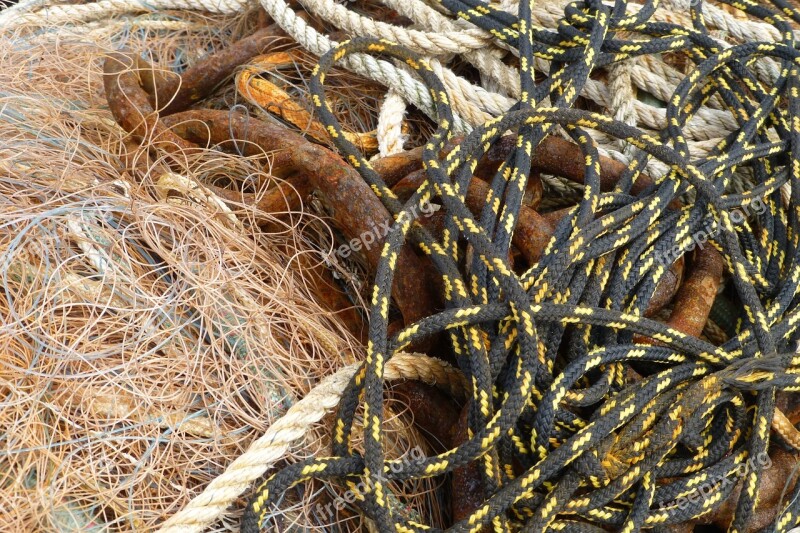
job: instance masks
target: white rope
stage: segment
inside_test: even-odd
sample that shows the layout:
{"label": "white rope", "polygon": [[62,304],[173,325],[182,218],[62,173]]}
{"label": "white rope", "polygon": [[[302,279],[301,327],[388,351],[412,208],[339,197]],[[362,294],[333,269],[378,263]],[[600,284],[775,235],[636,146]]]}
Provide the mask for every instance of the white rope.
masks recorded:
{"label": "white rope", "polygon": [[[273,465],[284,456],[290,445],[306,436],[311,428],[339,404],[341,396],[350,380],[360,366],[356,364],[342,369],[322,381],[301,400],[290,408],[283,417],[274,422],[260,438],[253,442],[248,450],[228,466],[224,473],[216,478],[186,506],[162,525],[159,533],[197,533],[211,525],[223,515],[229,506]],[[444,388],[456,397],[463,397],[466,384],[460,372],[446,363],[422,354],[412,354],[398,353],[386,362],[385,375],[386,380],[407,379],[418,380]]]}
{"label": "white rope", "polygon": [[377,157],[384,157],[402,152],[405,139],[402,129],[403,122],[406,112],[406,105],[402,98],[393,91],[391,89],[387,94],[381,106],[378,117],[376,134],[379,147],[379,153]]}
{"label": "white rope", "polygon": [[485,32],[474,29],[455,31],[443,28],[435,32],[425,32],[389,24],[363,16],[332,0],[299,0],[302,6],[311,13],[316,15],[344,31],[358,36],[367,37],[379,36],[402,45],[423,55],[437,56],[446,54],[461,53],[486,47],[492,39]]}
{"label": "white rope", "polygon": [[0,20],[0,27],[9,26],[21,26],[27,24],[36,24],[42,26],[65,25],[73,25],[129,13],[148,12],[165,9],[180,9],[206,11],[223,14],[233,14],[243,10],[248,2],[240,0],[101,0],[96,2],[84,4],[51,5],[35,11],[27,10],[17,16],[11,16],[5,12]]}
{"label": "white rope", "polygon": [[0,27],[7,23],[14,22],[24,14],[37,9],[44,7],[48,4],[48,0],[22,0],[17,3],[0,11]]}
{"label": "white rope", "polygon": [[[457,51],[483,74],[494,80],[503,87],[519,87],[519,75],[517,70],[504,64],[497,55],[498,47],[491,46],[492,40],[490,35],[479,30],[470,30],[483,41],[483,46],[475,49],[463,48]],[[485,87],[472,85],[439,65],[437,72],[443,80],[450,94],[456,101],[467,100],[473,105],[477,104],[482,110],[491,115],[495,115],[505,112],[509,106],[509,101],[489,91]],[[397,0],[384,0],[384,4],[409,18],[422,27],[433,32],[464,33],[452,20],[419,1]],[[337,26],[346,31],[351,31],[360,36],[370,36],[374,34],[352,25]],[[412,44],[407,47],[421,54],[430,54],[427,49]],[[475,120],[467,120],[474,125],[481,124],[488,116],[474,115]],[[456,103],[456,112],[466,117],[470,114],[469,110],[459,110]],[[405,32],[405,28],[392,26],[393,34]],[[329,4],[332,0],[303,0],[310,3],[324,2]],[[388,39],[388,35],[378,34]],[[347,11],[343,6],[335,5]],[[370,20],[359,16],[359,19]]]}
{"label": "white rope", "polygon": [[[435,117],[436,113],[430,95],[426,86],[412,77],[409,73],[395,67],[392,63],[362,54],[354,54],[344,59],[343,65],[356,73],[384,84],[394,90],[407,101],[412,103],[429,116]],[[290,36],[312,53],[318,56],[323,54],[338,44],[315,30],[303,20],[282,0],[261,0],[263,7],[274,21]],[[454,120],[454,130],[461,132],[469,131],[471,127],[456,113]]]}
{"label": "white rope", "polygon": [[[397,42],[422,55],[441,55],[445,53],[465,53],[489,46],[490,40],[485,33],[472,31],[447,31],[447,27],[439,26],[445,32],[421,32],[372,20],[356,13],[331,0],[300,0],[302,5],[309,11],[323,18],[341,30],[359,36],[379,37]],[[437,60],[431,59],[432,66],[437,75],[442,79],[455,112],[472,125],[481,124],[492,116],[504,113],[511,105],[507,99],[489,92],[483,88],[472,84],[441,65]],[[507,78],[514,79],[519,75],[509,68]],[[500,72],[495,64],[493,72],[500,76]],[[297,41],[305,46],[305,42],[298,37]],[[425,12],[428,17],[432,17],[432,12]],[[282,26],[280,20],[274,19]],[[268,12],[273,13],[264,5]]]}

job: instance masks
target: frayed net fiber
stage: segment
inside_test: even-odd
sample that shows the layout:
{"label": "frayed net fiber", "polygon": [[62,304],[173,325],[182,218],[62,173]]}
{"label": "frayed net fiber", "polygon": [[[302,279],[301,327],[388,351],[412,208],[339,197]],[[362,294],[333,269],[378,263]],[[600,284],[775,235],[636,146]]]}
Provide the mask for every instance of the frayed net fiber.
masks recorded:
{"label": "frayed net fiber", "polygon": [[[255,14],[211,15],[180,11],[161,11],[72,25],[17,25],[0,30],[0,354],[0,531],[151,531],[184,506],[322,378],[359,359],[363,350],[336,318],[317,305],[300,266],[320,262],[328,251],[312,247],[302,233],[311,226],[324,233],[326,226],[308,210],[291,214],[263,231],[255,219],[269,217],[251,207],[230,210],[204,187],[220,180],[269,182],[262,158],[244,158],[207,150],[163,161],[151,159],[147,146],[132,141],[112,118],[103,93],[102,64],[104,54],[123,47],[178,69],[252,31]],[[318,488],[297,494],[295,504],[285,506],[287,527],[295,522],[322,531],[337,523],[345,530],[359,530],[362,518],[338,510],[322,522],[313,505],[331,499]],[[401,405],[388,405],[397,456],[424,442],[410,427]],[[323,423],[287,454],[286,462],[325,452]],[[416,512],[429,516],[438,512],[429,486],[419,486],[407,500]],[[239,513],[234,508],[213,530],[235,530]]]}

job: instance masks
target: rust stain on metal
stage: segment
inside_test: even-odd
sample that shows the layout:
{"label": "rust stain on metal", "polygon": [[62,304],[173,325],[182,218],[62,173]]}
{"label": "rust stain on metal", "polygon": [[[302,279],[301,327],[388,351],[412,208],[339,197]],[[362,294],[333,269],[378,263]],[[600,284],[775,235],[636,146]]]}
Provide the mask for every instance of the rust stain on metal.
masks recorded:
{"label": "rust stain on metal", "polygon": [[[202,146],[216,145],[222,148],[233,149],[236,145],[247,155],[277,152],[272,166],[291,169],[306,176],[331,208],[331,216],[341,231],[350,239],[358,239],[385,223],[392,223],[391,216],[359,174],[336,154],[325,147],[314,144],[284,127],[267,123],[240,113],[212,110],[192,110],[165,117],[164,121],[175,133]],[[397,276],[391,293],[407,325],[429,315],[437,307],[439,279],[435,277],[424,259],[417,256],[410,247],[404,247],[398,258]],[[374,269],[380,258],[381,242],[363,251],[369,265]],[[232,142],[231,136],[239,142]]]}
{"label": "rust stain on metal", "polygon": [[126,53],[112,53],[106,57],[104,64],[104,88],[113,116],[123,129],[138,139],[148,139],[153,147],[162,149],[169,153],[184,152],[197,146],[186,141],[172,132],[160,122],[158,113],[151,106],[146,93],[141,86],[137,70],[137,61]]}

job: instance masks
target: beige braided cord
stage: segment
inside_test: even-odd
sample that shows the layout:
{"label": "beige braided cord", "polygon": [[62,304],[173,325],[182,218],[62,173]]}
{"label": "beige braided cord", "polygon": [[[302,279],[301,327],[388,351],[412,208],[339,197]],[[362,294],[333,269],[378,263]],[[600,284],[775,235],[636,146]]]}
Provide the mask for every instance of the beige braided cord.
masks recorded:
{"label": "beige braided cord", "polygon": [[0,14],[0,24],[1,26],[3,21],[14,20],[23,15],[37,9],[45,7],[48,3],[44,0],[21,0],[16,4],[5,8]]}
{"label": "beige braided cord", "polygon": [[[285,415],[273,423],[260,438],[253,442],[248,450],[229,465],[225,472],[215,479],[185,507],[166,521],[159,531],[163,533],[184,533],[199,532],[210,526],[224,514],[229,506],[286,453],[290,445],[302,439],[314,425],[337,406],[348,383],[361,364],[355,364],[344,368],[323,380],[301,400],[290,408]],[[409,379],[421,381],[439,387],[455,397],[464,398],[467,382],[457,369],[442,361],[423,354],[398,353],[385,364],[385,380]]]}
{"label": "beige braided cord", "polygon": [[[490,116],[500,114],[508,110],[514,101],[492,93],[458,76],[435,60],[431,60],[431,66],[446,86],[449,98],[456,114],[455,129],[462,132],[472,129],[467,125],[483,124]],[[435,117],[435,111],[427,89],[411,73],[392,64],[363,54],[355,54],[344,59],[343,65],[353,71],[390,87],[407,101],[412,103],[431,117]],[[288,34],[315,55],[321,55],[338,43],[319,33],[297,16],[284,0],[262,0],[262,6],[277,24]],[[343,15],[330,22],[342,30],[359,35],[375,36],[396,40],[399,34],[408,30],[396,27],[391,32],[377,33],[365,29],[365,19],[359,15],[352,17]],[[303,0],[303,6],[315,13],[318,6],[327,5],[328,0]],[[410,39],[402,39],[414,51],[425,55],[429,49]],[[461,52],[467,52],[474,49],[464,47]],[[334,4],[338,7],[349,13],[345,7]],[[434,35],[421,31],[419,35]]]}
{"label": "beige braided cord", "polygon": [[[452,53],[462,54],[482,72],[503,84],[518,83],[518,73],[487,52],[493,40],[489,34],[477,29],[459,29],[450,19],[430,9],[401,9],[404,13],[420,19],[429,32],[417,31],[377,21],[359,14],[332,0],[300,0],[304,7],[344,31],[357,36],[369,37],[377,35],[400,44],[422,55],[439,56]],[[444,81],[456,111],[475,126],[494,116],[503,113],[509,108],[509,102],[477,85],[472,84],[435,61],[431,62],[438,76]],[[397,1],[389,0],[384,3],[394,8],[401,7]],[[476,113],[471,109],[476,105],[488,114]],[[417,6],[419,2],[404,2],[409,6]]]}
{"label": "beige braided cord", "polygon": [[[634,57],[611,65],[608,69],[608,87],[613,99],[609,111],[614,113],[613,118],[630,126],[636,126],[638,117],[635,107],[636,93],[632,80],[632,74],[633,68],[638,58]],[[629,158],[633,156],[634,149],[632,145],[623,139],[619,139],[615,143],[619,150]]]}
{"label": "beige braided cord", "polygon": [[[467,50],[462,53],[464,58],[479,70],[481,74],[503,88],[506,93],[511,92],[519,93],[519,75],[517,70],[504,63],[500,58],[506,53],[502,48],[502,43],[491,41],[491,45],[475,50]],[[469,23],[460,19],[453,20],[423,3],[415,1],[401,0],[383,0],[386,5],[412,20],[418,25],[428,30],[459,31],[463,26],[472,27]],[[500,105],[503,109],[507,109],[507,102],[492,102],[492,105]],[[483,106],[483,111],[492,112],[489,107]],[[475,88],[486,88],[485,83]]]}
{"label": "beige braided cord", "polygon": [[[376,59],[372,56],[361,54],[355,54],[344,59],[342,65],[356,73],[379,82],[395,90],[404,100],[413,104],[431,117],[436,117],[436,111],[427,87],[407,72],[398,68],[390,62]],[[284,0],[261,0],[261,4],[270,16],[285,32],[309,51],[319,57],[339,43],[319,33],[295,13]],[[465,132],[472,129],[457,113],[454,119],[454,131]]]}
{"label": "beige braided cord", "polygon": [[791,446],[796,450],[800,450],[800,433],[797,429],[780,409],[775,409],[774,412],[772,422],[772,428]]}

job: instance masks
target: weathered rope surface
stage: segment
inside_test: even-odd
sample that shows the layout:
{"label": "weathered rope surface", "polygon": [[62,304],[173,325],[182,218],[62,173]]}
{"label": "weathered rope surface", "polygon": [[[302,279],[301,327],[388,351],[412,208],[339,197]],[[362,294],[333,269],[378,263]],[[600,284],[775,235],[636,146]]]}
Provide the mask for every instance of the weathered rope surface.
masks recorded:
{"label": "weathered rope surface", "polygon": [[379,147],[379,156],[386,156],[396,154],[402,151],[405,139],[402,130],[402,125],[406,112],[406,105],[402,98],[390,90],[382,104],[378,115],[377,136]]}
{"label": "weathered rope surface", "polygon": [[[185,507],[167,520],[159,530],[162,533],[180,533],[199,532],[211,525],[225,512],[227,508],[273,465],[283,457],[290,445],[304,438],[312,427],[339,404],[343,392],[360,365],[356,364],[343,368],[321,382],[302,399],[290,408],[286,414],[269,427],[262,437],[253,442],[247,451],[228,466],[225,472],[213,481]],[[462,374],[448,364],[421,354],[400,353],[386,366],[386,379],[391,380],[405,379],[421,381],[439,387],[456,396],[462,396],[467,388]]]}

